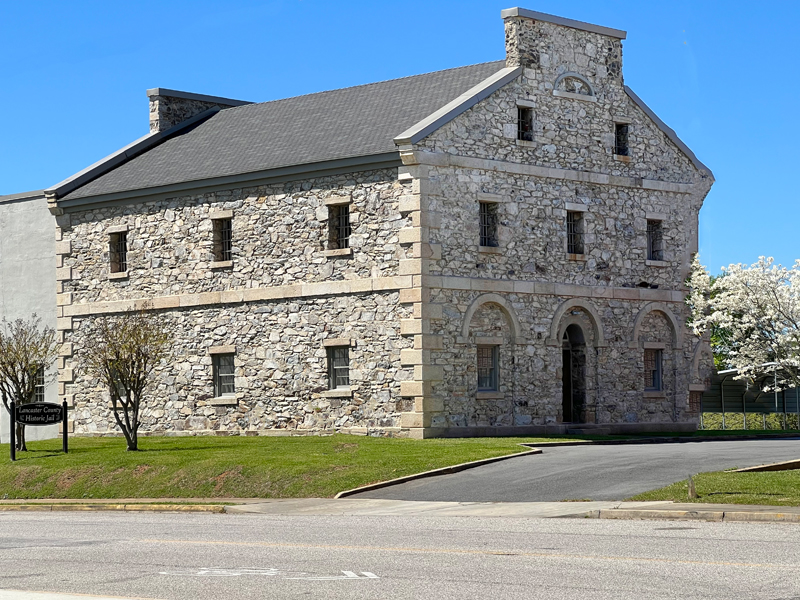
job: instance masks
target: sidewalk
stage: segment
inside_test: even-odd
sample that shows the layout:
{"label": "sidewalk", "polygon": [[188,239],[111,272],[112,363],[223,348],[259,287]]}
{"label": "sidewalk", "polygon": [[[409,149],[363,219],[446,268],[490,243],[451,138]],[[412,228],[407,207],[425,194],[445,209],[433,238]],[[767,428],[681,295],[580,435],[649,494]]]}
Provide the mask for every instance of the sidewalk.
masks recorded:
{"label": "sidewalk", "polygon": [[137,498],[124,499],[6,500],[0,501],[0,513],[10,511],[39,512],[91,511],[156,512],[191,512],[237,514],[254,514],[280,516],[380,516],[538,518],[574,518],[652,520],[696,520],[718,522],[767,522],[800,523],[800,507],[686,503],[675,503],[668,501],[633,502],[613,501],[565,502],[430,502],[378,499],[330,498],[277,499],[269,500],[254,498]]}

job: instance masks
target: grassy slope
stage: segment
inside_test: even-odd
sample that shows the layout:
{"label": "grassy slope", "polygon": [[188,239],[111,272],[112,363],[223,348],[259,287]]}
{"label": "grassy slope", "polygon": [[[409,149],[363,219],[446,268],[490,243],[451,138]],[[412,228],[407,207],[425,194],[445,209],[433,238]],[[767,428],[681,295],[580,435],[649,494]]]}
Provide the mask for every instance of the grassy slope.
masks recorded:
{"label": "grassy slope", "polygon": [[791,471],[737,473],[727,472],[715,472],[701,473],[693,477],[699,498],[695,500],[688,500],[688,488],[685,480],[666,487],[635,496],[631,500],[643,501],[648,500],[672,500],[678,502],[720,503],[743,504],[755,504],[785,506],[800,506],[800,469]]}
{"label": "grassy slope", "polygon": [[8,458],[8,444],[0,445],[0,498],[23,498],[250,497],[276,498],[293,497],[329,497],[346,489],[458,463],[524,451],[518,442],[530,440],[519,438],[493,438],[434,440],[415,440],[336,435],[327,437],[147,437],[140,440],[141,452],[126,452],[124,440],[117,438],[77,438],[70,440],[70,454],[61,454],[59,440],[29,442],[29,453],[18,453],[18,461],[12,464]]}

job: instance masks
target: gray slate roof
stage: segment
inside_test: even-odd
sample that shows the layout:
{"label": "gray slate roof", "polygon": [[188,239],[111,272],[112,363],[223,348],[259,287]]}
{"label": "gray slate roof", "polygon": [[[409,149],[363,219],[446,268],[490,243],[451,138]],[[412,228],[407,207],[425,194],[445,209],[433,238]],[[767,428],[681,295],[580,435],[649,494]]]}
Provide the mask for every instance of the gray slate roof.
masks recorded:
{"label": "gray slate roof", "polygon": [[370,84],[221,110],[206,120],[179,132],[162,143],[66,195],[63,199],[75,199],[261,171],[295,165],[393,152],[397,150],[393,138],[504,67],[504,61],[496,61]]}

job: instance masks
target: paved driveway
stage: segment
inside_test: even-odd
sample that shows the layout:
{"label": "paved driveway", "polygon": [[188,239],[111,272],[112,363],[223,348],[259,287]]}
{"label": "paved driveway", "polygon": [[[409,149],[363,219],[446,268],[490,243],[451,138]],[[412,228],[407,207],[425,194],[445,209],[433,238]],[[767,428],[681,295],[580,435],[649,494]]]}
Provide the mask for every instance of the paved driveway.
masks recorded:
{"label": "paved driveway", "polygon": [[616,445],[595,445],[545,448],[542,454],[511,459],[449,475],[440,476],[358,494],[354,498],[380,498],[404,500],[466,502],[534,502],[584,499],[599,500],[620,500],[685,479],[691,474],[796,459],[800,459],[800,438],[796,439],[698,442],[668,444]]}

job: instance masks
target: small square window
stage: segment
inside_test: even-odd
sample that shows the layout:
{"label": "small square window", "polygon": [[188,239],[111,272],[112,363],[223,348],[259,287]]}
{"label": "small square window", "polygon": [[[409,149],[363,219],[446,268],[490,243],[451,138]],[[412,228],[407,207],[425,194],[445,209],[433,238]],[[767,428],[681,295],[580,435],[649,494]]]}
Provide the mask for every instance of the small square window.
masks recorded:
{"label": "small square window", "polygon": [[37,370],[34,376],[34,402],[45,402],[45,370],[44,366],[40,365]]}
{"label": "small square window", "polygon": [[582,212],[576,211],[568,211],[566,220],[567,234],[567,252],[571,254],[584,254],[584,237],[583,216]]}
{"label": "small square window", "polygon": [[349,347],[344,346],[340,347],[331,347],[327,348],[328,369],[329,389],[335,389],[346,388],[350,386],[349,375]]}
{"label": "small square window", "polygon": [[225,262],[232,261],[232,218],[219,218],[212,220],[213,224],[214,260],[217,262]]}
{"label": "small square window", "polygon": [[480,240],[479,245],[485,247],[496,247],[499,245],[497,232],[498,216],[498,203],[490,202],[479,202],[480,210]]}
{"label": "small square window", "polygon": [[533,141],[533,111],[531,108],[523,107],[518,107],[518,126],[517,139],[525,141]]}
{"label": "small square window", "polygon": [[328,249],[331,250],[349,248],[349,238],[351,234],[350,215],[350,204],[329,205],[329,218],[328,222],[329,226]]}
{"label": "small square window", "polygon": [[477,346],[477,380],[478,391],[498,391],[498,346]]}
{"label": "small square window", "polygon": [[660,391],[663,389],[662,384],[662,350],[658,349],[644,349],[644,369],[645,391]]}
{"label": "small square window", "polygon": [[615,126],[615,146],[614,153],[619,156],[629,156],[629,144],[628,140],[629,134],[629,124],[616,123]]}
{"label": "small square window", "polygon": [[662,222],[658,220],[647,220],[647,260],[662,261],[664,260],[663,248],[663,231]]}
{"label": "small square window", "polygon": [[127,241],[127,232],[119,232],[115,233],[111,233],[109,237],[109,248],[110,270],[113,273],[123,273],[127,271],[127,252],[128,248]]}
{"label": "small square window", "polygon": [[230,396],[235,395],[235,384],[234,386],[235,373],[234,354],[212,354],[214,397]]}

